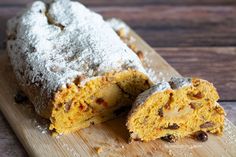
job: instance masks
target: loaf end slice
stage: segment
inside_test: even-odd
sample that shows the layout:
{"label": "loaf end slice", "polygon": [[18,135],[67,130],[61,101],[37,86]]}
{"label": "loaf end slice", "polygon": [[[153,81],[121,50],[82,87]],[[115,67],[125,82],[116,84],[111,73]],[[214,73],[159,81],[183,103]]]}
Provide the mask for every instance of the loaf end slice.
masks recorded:
{"label": "loaf end slice", "polygon": [[221,135],[223,131],[225,114],[224,110],[217,102],[219,96],[213,84],[209,83],[208,81],[196,78],[172,78],[171,82],[163,82],[156,85],[152,87],[138,96],[128,117],[127,125],[130,135],[131,140],[136,140],[147,141],[154,140],[158,138],[164,138],[171,137],[172,139],[176,139],[188,136],[192,136],[199,131],[209,132],[215,134]]}

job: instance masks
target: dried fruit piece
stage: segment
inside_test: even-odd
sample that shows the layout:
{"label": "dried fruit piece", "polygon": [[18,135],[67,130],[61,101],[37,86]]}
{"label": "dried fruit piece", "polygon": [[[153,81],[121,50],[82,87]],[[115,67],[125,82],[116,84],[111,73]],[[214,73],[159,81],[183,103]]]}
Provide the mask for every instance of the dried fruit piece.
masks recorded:
{"label": "dried fruit piece", "polygon": [[195,138],[199,141],[204,142],[208,140],[208,136],[206,132],[202,131],[199,131],[195,133]]}
{"label": "dried fruit piece", "polygon": [[97,100],[96,98],[96,103],[100,105],[103,105],[104,107],[108,107],[107,101],[106,103],[105,100],[102,98],[98,98]]}
{"label": "dried fruit piece", "polygon": [[170,134],[167,135],[163,137],[161,137],[161,139],[167,142],[173,143],[177,141],[176,137],[174,135]]}
{"label": "dried fruit piece", "polygon": [[200,99],[204,97],[204,96],[201,92],[197,92],[199,93],[193,95],[193,97],[194,97],[198,99]]}
{"label": "dried fruit piece", "polygon": [[142,141],[142,140],[136,133],[132,132],[130,132],[130,136],[129,143],[131,143],[133,141]]}
{"label": "dried fruit piece", "polygon": [[188,104],[190,105],[190,106],[193,110],[196,109],[195,104],[193,103]]}
{"label": "dried fruit piece", "polygon": [[86,79],[86,76],[85,75],[81,75],[77,77],[73,82],[77,85],[79,85],[82,81]]}
{"label": "dried fruit piece", "polygon": [[144,59],[144,55],[142,51],[139,51],[136,53],[140,60],[142,61]]}
{"label": "dried fruit piece", "polygon": [[170,110],[171,106],[170,108],[170,104],[172,100],[173,93],[170,93],[169,99],[167,103],[166,103],[164,107],[166,108],[164,109]]}
{"label": "dried fruit piece", "polygon": [[89,107],[87,103],[84,103],[79,105],[79,110],[83,112],[87,112],[89,109]]}
{"label": "dried fruit piece", "polygon": [[160,108],[158,111],[158,115],[161,117],[165,116],[164,115],[163,110],[163,108]]}
{"label": "dried fruit piece", "polygon": [[27,96],[21,91],[18,91],[14,98],[15,102],[18,103],[22,103],[28,100]]}
{"label": "dried fruit piece", "polygon": [[216,107],[215,105],[215,110],[218,114],[225,115],[225,112],[223,111],[221,106],[217,105]]}
{"label": "dried fruit piece", "polygon": [[201,125],[200,124],[200,128],[206,128],[213,127],[215,124],[214,123],[209,121],[210,122],[206,122]]}
{"label": "dried fruit piece", "polygon": [[55,23],[55,26],[59,27],[61,30],[64,30],[65,26],[60,23]]}
{"label": "dried fruit piece", "polygon": [[179,124],[178,126],[176,123],[172,123],[174,124],[170,125],[164,129],[168,129],[175,130],[179,128]]}
{"label": "dried fruit piece", "polygon": [[101,104],[105,101],[101,98],[97,98],[99,99],[96,99],[96,103],[99,104]]}

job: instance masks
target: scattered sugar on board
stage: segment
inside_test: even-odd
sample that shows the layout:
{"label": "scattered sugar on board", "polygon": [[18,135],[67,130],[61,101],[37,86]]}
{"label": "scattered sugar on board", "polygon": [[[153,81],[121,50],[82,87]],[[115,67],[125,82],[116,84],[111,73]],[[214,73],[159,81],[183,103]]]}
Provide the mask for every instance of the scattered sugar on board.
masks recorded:
{"label": "scattered sugar on board", "polygon": [[42,119],[44,118],[39,117],[36,115],[32,120],[33,126],[43,134],[49,134],[52,132],[47,128],[49,128],[49,124],[48,120]]}
{"label": "scattered sugar on board", "polygon": [[144,62],[145,66],[144,67],[148,74],[148,75],[153,82],[156,83],[166,81],[168,81],[170,77],[169,74],[165,73],[165,75],[163,72],[155,70],[152,68],[151,69],[152,62],[153,61],[148,58],[146,56],[144,60],[145,64]]}
{"label": "scattered sugar on board", "polygon": [[70,153],[72,153],[70,154],[74,157],[81,157],[81,156],[76,150],[66,143],[62,141],[56,140],[62,144],[62,148],[63,148]]}
{"label": "scattered sugar on board", "polygon": [[72,155],[69,156],[74,157],[80,157],[82,156],[78,153],[76,149],[75,149],[70,145],[65,142],[64,143],[64,138],[60,138],[63,136],[62,134],[58,134],[55,138],[57,143],[61,145],[63,149],[64,149]]}
{"label": "scattered sugar on board", "polygon": [[[223,139],[224,143],[228,146],[227,147],[234,146],[236,143],[236,136],[235,132],[231,131],[233,130],[232,126],[234,125],[230,125],[233,123],[231,122],[227,119],[225,121],[225,125],[224,134],[227,134],[227,139],[226,137],[224,138]],[[234,149],[233,147],[231,148]]]}

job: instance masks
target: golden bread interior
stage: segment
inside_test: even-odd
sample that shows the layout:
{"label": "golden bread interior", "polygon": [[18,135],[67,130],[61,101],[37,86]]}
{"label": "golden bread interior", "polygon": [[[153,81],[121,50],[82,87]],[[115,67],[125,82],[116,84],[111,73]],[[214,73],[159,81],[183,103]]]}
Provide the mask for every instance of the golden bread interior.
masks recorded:
{"label": "golden bread interior", "polygon": [[75,81],[75,83],[68,85],[68,87],[61,90],[56,94],[54,99],[52,103],[53,104],[53,108],[50,120],[51,120],[50,130],[52,130],[58,133],[67,133],[72,132],[79,129],[87,127],[92,124],[100,123],[118,116],[123,112],[130,108],[132,103],[137,95],[149,88],[151,83],[146,75],[142,73],[135,70],[128,70],[120,72],[112,72],[100,77],[87,81],[84,86],[81,86],[80,83]]}

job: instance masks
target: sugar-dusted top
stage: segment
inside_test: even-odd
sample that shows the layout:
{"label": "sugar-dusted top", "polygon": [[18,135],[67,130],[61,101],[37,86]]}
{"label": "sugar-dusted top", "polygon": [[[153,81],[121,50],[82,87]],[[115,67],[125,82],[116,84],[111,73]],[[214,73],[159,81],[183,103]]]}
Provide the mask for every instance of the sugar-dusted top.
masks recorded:
{"label": "sugar-dusted top", "polygon": [[107,72],[114,71],[122,71],[130,68],[138,70],[145,73],[143,66],[136,54],[123,43],[110,25],[106,23],[100,15],[93,12],[88,9],[80,3],[67,0],[55,0],[50,2],[46,2],[36,1],[27,9],[17,16],[8,21],[8,28],[7,33],[10,38],[8,41],[8,51],[13,67],[18,79],[19,83],[24,85],[33,84],[39,85],[41,89],[41,94],[46,93],[50,94],[58,89],[72,82],[77,77],[82,75],[88,79],[100,76]]}

